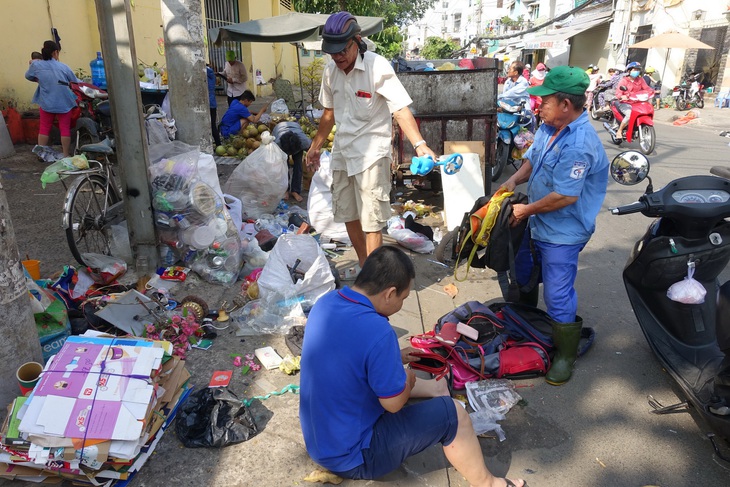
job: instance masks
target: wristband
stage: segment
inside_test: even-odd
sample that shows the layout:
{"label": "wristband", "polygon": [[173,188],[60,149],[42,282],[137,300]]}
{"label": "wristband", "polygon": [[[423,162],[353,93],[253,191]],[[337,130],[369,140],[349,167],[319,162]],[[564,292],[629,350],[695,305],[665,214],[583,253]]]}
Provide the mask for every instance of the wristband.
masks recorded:
{"label": "wristband", "polygon": [[413,145],[413,149],[415,150],[422,145],[425,145],[426,143],[426,141],[422,139],[414,144]]}

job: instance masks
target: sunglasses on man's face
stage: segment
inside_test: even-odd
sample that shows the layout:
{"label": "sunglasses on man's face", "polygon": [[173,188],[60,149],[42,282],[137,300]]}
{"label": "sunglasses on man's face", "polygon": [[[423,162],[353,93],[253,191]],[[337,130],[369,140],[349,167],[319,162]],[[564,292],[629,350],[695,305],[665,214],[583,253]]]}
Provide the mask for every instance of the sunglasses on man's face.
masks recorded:
{"label": "sunglasses on man's face", "polygon": [[354,41],[354,39],[351,39],[347,44],[345,48],[341,51],[333,54],[330,55],[332,56],[345,56],[350,48],[352,44]]}

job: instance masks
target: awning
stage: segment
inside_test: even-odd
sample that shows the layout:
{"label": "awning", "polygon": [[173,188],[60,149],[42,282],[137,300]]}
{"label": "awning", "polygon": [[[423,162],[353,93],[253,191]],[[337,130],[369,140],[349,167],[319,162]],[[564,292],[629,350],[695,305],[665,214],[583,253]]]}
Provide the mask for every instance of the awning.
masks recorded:
{"label": "awning", "polygon": [[611,21],[613,17],[613,13],[609,15],[580,22],[574,22],[570,25],[545,35],[525,40],[525,49],[556,49],[567,48],[567,40],[572,37],[594,27]]}
{"label": "awning", "polygon": [[[320,39],[321,30],[330,15],[324,14],[313,14],[293,12],[280,16],[258,19],[217,28],[209,29],[209,37],[216,46],[224,41],[245,42],[284,42],[315,41]],[[355,16],[364,36],[371,35],[382,30],[383,26],[383,19],[379,17],[369,17]]]}

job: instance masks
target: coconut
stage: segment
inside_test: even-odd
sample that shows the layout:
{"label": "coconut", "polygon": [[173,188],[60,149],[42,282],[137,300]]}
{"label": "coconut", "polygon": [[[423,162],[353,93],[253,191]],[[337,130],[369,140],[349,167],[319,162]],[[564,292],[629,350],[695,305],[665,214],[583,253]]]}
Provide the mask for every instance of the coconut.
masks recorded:
{"label": "coconut", "polygon": [[261,141],[255,140],[252,147],[254,150],[259,148],[261,144]]}
{"label": "coconut", "polygon": [[227,154],[230,156],[234,156],[237,154],[237,150],[236,148],[232,146],[228,146],[227,150]]}
{"label": "coconut", "polygon": [[234,148],[239,149],[243,148],[245,145],[245,139],[244,139],[240,137],[237,137],[233,140],[232,144]]}
{"label": "coconut", "polygon": [[257,142],[256,139],[252,138],[247,138],[245,143],[246,147],[250,149],[253,148],[255,142]]}
{"label": "coconut", "polygon": [[259,126],[258,124],[257,130],[258,134],[260,134],[264,132],[269,130],[269,128],[268,126],[264,124],[260,124]]}
{"label": "coconut", "polygon": [[220,145],[216,147],[215,151],[216,155],[223,156],[228,153],[226,147]]}

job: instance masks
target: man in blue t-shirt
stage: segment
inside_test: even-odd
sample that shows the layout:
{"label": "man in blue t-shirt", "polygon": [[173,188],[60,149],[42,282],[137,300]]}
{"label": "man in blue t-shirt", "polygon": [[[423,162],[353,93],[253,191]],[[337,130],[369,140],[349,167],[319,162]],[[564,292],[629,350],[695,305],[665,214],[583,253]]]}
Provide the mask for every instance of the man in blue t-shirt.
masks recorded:
{"label": "man in blue t-shirt", "polygon": [[[576,357],[583,321],[577,314],[577,296],[574,285],[577,274],[578,256],[594,232],[596,218],[606,194],[609,162],[601,142],[584,109],[585,93],[590,81],[583,69],[560,65],[549,72],[542,85],[528,88],[530,95],[542,96],[541,115],[543,123],[536,133],[533,145],[527,150],[521,168],[502,185],[511,192],[519,184],[527,182],[528,204],[513,205],[513,218],[518,221],[529,218],[528,228],[533,245],[526,237],[515,259],[518,284],[525,286],[529,281],[533,264],[540,267],[547,311],[557,323],[553,326],[554,340],[557,352],[545,380],[552,385],[561,385],[569,380]],[[539,287],[535,286],[532,292],[521,294],[521,301],[536,306]]]}
{"label": "man in blue t-shirt", "polygon": [[248,107],[255,101],[255,97],[250,90],[245,90],[239,99],[232,99],[230,106],[221,119],[220,128],[220,132],[223,137],[227,137],[241,133],[242,129],[246,127],[249,123],[257,123],[268,107],[268,104],[264,107],[255,115],[251,114]]}
{"label": "man in blue t-shirt", "polygon": [[[494,478],[487,468],[466,409],[450,397],[444,381],[416,379],[413,371],[402,365],[416,359],[408,354],[412,349],[399,350],[397,336],[386,318],[400,310],[411,289],[415,275],[413,263],[405,253],[395,247],[385,246],[377,249],[368,256],[353,286],[333,291],[322,297],[311,310],[306,327],[301,360],[300,420],[307,451],[315,462],[342,477],[353,479],[374,479],[398,468],[405,459],[437,443],[441,443],[446,456],[455,468],[474,486],[507,486],[524,487],[525,482]],[[405,406],[410,397],[432,397],[428,400]]]}

